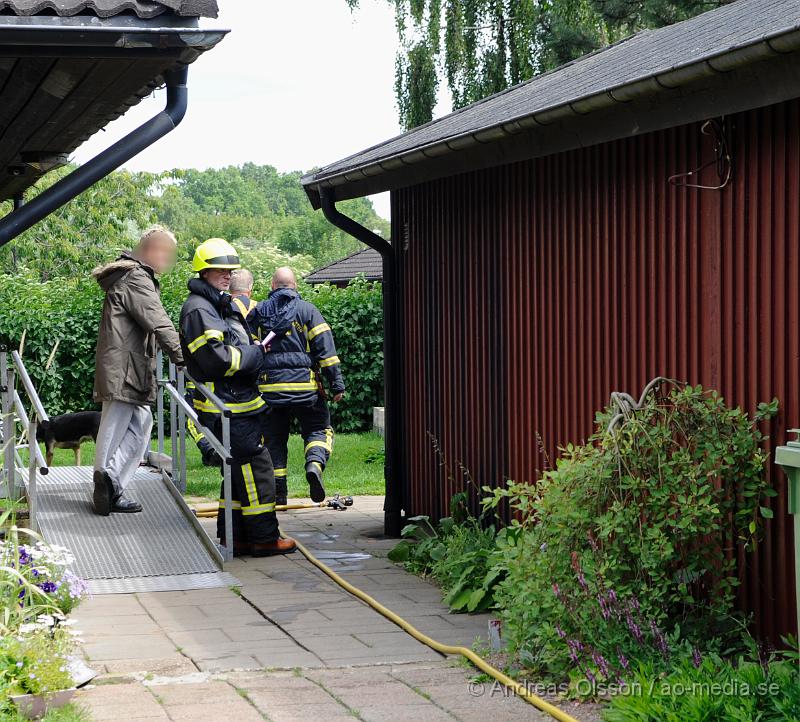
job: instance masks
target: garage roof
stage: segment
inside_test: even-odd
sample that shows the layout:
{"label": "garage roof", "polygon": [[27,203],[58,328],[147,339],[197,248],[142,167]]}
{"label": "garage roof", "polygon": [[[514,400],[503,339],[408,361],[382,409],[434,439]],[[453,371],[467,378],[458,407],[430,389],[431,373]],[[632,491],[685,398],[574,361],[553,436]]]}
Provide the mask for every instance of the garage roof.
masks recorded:
{"label": "garage roof", "polygon": [[197,18],[217,16],[217,3],[211,0],[0,0],[0,200],[18,196],[49,170],[68,161],[69,154],[92,135],[164,83],[165,72],[190,63],[221,40],[227,30],[201,28]]}
{"label": "garage roof", "polygon": [[[796,97],[800,73],[800,2],[796,0],[740,0],[682,22],[655,30],[645,30],[629,38],[327,166],[303,178],[303,183],[313,204],[318,207],[320,190],[327,187],[337,201],[410,185],[430,179],[520,159],[519,148],[527,143],[526,156],[544,155],[596,142],[600,131],[592,133],[601,113],[628,116],[615,130],[617,137],[643,132],[649,128],[634,113],[643,109],[635,104],[646,100],[648,113],[657,105],[660,119],[647,122],[677,125],[689,121],[691,114],[707,117],[728,112],[736,103],[723,104],[713,90],[728,82],[740,105],[767,105],[768,91],[780,85],[783,96]],[[778,56],[784,56],[783,65],[755,80],[749,69]],[[736,75],[749,73],[753,87],[737,82]],[[705,93],[705,108],[693,96]]]}

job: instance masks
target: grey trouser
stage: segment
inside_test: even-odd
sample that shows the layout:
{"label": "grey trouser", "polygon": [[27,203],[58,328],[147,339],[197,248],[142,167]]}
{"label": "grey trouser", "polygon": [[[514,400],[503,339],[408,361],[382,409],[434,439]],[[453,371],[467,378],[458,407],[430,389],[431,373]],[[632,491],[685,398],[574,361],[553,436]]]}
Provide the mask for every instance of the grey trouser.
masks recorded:
{"label": "grey trouser", "polygon": [[96,445],[94,469],[107,472],[120,491],[124,490],[134,475],[149,445],[153,421],[151,408],[119,401],[111,401],[102,403],[102,415]]}

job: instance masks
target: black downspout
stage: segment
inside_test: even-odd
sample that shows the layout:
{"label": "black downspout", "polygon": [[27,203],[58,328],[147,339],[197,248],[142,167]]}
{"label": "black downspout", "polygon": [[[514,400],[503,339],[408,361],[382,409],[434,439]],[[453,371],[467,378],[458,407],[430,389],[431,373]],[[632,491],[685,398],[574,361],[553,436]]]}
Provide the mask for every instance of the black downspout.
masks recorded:
{"label": "black downspout", "polygon": [[51,213],[61,207],[177,127],[185,115],[188,99],[187,83],[188,69],[186,65],[166,73],[167,102],[163,111],[31,200],[15,209],[0,220],[0,248]]}
{"label": "black downspout", "polygon": [[384,508],[384,531],[387,536],[398,537],[402,530],[403,495],[399,470],[399,390],[398,333],[397,272],[394,247],[387,241],[337,210],[334,197],[329,189],[320,188],[321,209],[330,223],[381,254],[383,262],[384,363],[385,447],[385,465],[384,469],[386,489]]}

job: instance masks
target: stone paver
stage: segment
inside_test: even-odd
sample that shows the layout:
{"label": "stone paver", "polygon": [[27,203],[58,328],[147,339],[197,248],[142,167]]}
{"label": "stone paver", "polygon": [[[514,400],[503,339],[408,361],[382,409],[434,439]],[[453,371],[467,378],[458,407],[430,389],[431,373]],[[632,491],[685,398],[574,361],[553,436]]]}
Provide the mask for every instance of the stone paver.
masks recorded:
{"label": "stone paver", "polygon": [[[522,701],[484,684],[476,694],[468,668],[431,650],[339,587],[298,553],[283,558],[236,559],[227,567],[243,584],[236,592],[227,589],[98,596],[83,604],[74,616],[83,633],[85,657],[101,674],[96,684],[78,692],[77,700],[88,707],[94,720],[190,720],[197,722],[268,720],[275,722],[358,720],[374,722],[385,720],[545,720],[551,718]],[[407,573],[385,557],[396,541],[382,538],[382,498],[358,497],[355,506],[345,512],[313,510],[282,516],[282,528],[345,578],[440,642],[470,647],[486,635],[488,615],[449,615],[436,586]]]}

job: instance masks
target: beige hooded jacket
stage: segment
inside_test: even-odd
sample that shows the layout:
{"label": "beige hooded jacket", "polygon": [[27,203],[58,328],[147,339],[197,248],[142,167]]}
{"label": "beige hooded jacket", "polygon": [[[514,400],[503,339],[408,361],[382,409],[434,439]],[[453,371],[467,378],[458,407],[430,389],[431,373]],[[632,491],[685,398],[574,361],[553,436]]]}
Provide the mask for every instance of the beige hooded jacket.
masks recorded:
{"label": "beige hooded jacket", "polygon": [[123,253],[117,260],[94,270],[92,274],[106,294],[97,342],[94,400],[99,403],[115,400],[140,405],[153,405],[157,399],[156,356],[157,345],[175,364],[184,365],[179,337],[161,302],[158,282],[152,269],[128,253]]}

